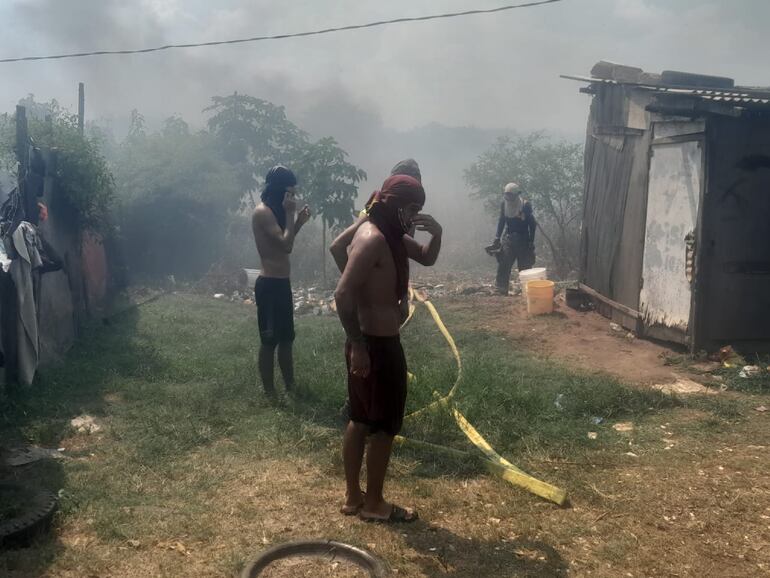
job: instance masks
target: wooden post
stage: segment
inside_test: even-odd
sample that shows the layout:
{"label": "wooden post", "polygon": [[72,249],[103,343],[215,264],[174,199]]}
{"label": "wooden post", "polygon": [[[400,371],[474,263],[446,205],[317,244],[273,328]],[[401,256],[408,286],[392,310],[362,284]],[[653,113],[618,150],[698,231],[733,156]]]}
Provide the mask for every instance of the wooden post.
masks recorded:
{"label": "wooden post", "polygon": [[84,87],[84,83],[80,82],[79,85],[78,112],[78,127],[81,137],[84,133],[84,114],[85,102]]}
{"label": "wooden post", "polygon": [[28,165],[29,155],[28,125],[25,106],[16,105],[16,154],[19,165],[19,175],[20,183],[26,173],[26,169]]}
{"label": "wooden post", "polygon": [[37,199],[33,192],[28,190],[28,176],[30,157],[29,151],[30,145],[28,126],[28,120],[26,116],[26,109],[22,106],[16,106],[16,153],[18,164],[18,170],[17,181],[25,219],[35,224],[38,222],[34,220],[37,210]]}
{"label": "wooden post", "polygon": [[325,291],[328,287],[326,259],[326,220],[322,215],[322,257],[323,277],[323,281],[324,289]]}

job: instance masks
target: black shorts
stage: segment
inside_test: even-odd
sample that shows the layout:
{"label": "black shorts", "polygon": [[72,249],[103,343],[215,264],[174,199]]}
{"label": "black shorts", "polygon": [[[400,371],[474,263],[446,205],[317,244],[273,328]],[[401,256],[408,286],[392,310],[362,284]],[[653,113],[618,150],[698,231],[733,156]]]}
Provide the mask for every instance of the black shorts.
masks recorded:
{"label": "black shorts", "polygon": [[263,277],[259,276],[255,284],[255,300],[258,312],[258,323],[261,342],[267,345],[275,345],[279,343],[293,342],[295,338],[293,298],[290,279]]}
{"label": "black shorts", "polygon": [[383,432],[392,436],[398,434],[402,427],[407,391],[407,365],[400,339],[397,335],[388,337],[365,336],[366,343],[370,358],[371,368],[370,374],[365,378],[354,376],[350,373],[350,363],[351,343],[346,344],[346,358],[348,370],[348,391],[350,406],[350,417],[351,421],[368,425],[371,433]]}

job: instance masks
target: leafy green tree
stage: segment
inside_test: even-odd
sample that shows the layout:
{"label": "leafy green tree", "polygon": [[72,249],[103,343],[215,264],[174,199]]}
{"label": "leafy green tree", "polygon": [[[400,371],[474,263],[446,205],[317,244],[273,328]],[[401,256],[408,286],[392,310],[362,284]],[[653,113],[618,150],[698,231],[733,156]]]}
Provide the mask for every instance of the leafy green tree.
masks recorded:
{"label": "leafy green tree", "polygon": [[255,203],[254,194],[259,187],[263,175],[275,164],[291,165],[299,156],[307,141],[307,135],[287,119],[284,108],[264,100],[236,93],[228,96],[216,96],[212,98],[213,104],[205,109],[211,116],[208,121],[208,129],[219,141],[222,147],[223,158],[234,167],[241,190]]}
{"label": "leafy green tree", "polygon": [[146,134],[142,117],[136,111],[132,116],[129,135],[119,147],[113,162],[117,190],[119,223],[128,267],[135,275],[158,276],[171,274],[192,278],[204,274],[212,262],[220,258],[231,214],[239,209],[242,195],[240,186],[228,163],[223,159],[218,140],[206,131],[191,132],[187,124],[179,117],[168,118],[158,132]]}
{"label": "leafy green tree", "polygon": [[358,192],[357,184],[366,178],[366,173],[348,161],[348,154],[329,136],[312,143],[307,134],[296,126],[286,117],[284,108],[260,99],[236,93],[230,96],[213,98],[214,104],[205,110],[213,114],[208,122],[209,129],[221,143],[224,158],[233,166],[245,198],[250,199],[253,207],[256,203],[255,194],[262,184],[262,177],[274,164],[283,164],[293,169],[298,177],[302,199],[311,206],[315,216],[320,217],[321,223],[324,278],[326,271],[326,236],[328,228],[335,229],[350,223],[353,219],[354,205]]}
{"label": "leafy green tree", "polygon": [[[56,177],[58,192],[56,199],[73,209],[80,226],[104,233],[109,231],[111,224],[111,212],[115,189],[113,179],[107,162],[102,153],[98,139],[80,134],[76,115],[70,115],[54,101],[38,103],[31,94],[19,102],[26,109],[29,134],[35,144],[57,150]],[[2,123],[4,164],[15,165],[15,156],[12,149],[10,135],[15,129],[15,118],[5,114]]]}
{"label": "leafy green tree", "polygon": [[314,212],[321,219],[322,239],[321,243],[324,283],[326,284],[326,263],[327,229],[337,230],[352,223],[354,212],[354,203],[358,194],[358,183],[366,178],[366,173],[347,160],[348,155],[332,137],[325,137],[314,143],[306,145],[296,165],[302,197],[312,207]]}
{"label": "leafy green tree", "polygon": [[551,254],[556,275],[562,279],[577,269],[579,256],[580,223],[582,212],[583,176],[583,146],[563,141],[552,142],[542,133],[537,132],[514,138],[501,138],[472,165],[465,172],[465,180],[472,189],[472,194],[483,200],[490,213],[498,216],[504,185],[511,181],[519,183],[524,191],[524,197],[531,201],[542,236]]}

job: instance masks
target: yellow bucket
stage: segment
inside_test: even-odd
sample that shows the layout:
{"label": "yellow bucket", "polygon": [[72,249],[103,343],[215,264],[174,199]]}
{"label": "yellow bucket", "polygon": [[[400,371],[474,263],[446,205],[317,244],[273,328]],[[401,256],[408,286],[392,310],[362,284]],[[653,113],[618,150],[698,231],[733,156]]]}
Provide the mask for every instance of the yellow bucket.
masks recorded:
{"label": "yellow bucket", "polygon": [[534,280],[527,283],[527,307],[529,315],[537,315],[553,313],[554,282],[546,280]]}

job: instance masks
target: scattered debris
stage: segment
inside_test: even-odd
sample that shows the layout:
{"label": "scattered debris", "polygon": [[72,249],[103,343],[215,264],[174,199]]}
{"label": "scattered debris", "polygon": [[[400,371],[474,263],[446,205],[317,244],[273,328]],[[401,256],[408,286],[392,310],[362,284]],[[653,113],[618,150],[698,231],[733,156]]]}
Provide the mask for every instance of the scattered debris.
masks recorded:
{"label": "scattered debris", "polygon": [[636,454],[632,452],[626,452],[625,455],[631,457],[637,458],[640,457]]}
{"label": "scattered debris", "polygon": [[98,424],[92,416],[85,414],[71,420],[70,425],[80,433],[85,433],[90,434],[99,432],[103,428]]}
{"label": "scattered debris", "polygon": [[595,416],[592,416],[589,421],[593,424],[596,425],[597,425],[601,424],[604,420],[604,418]]}
{"label": "scattered debris", "polygon": [[694,363],[689,366],[689,368],[695,371],[702,373],[711,373],[717,370],[720,366],[718,362],[708,361],[701,361],[703,362]]}
{"label": "scattered debris", "polygon": [[616,333],[619,333],[624,331],[622,327],[618,324],[614,322],[610,322],[610,330]]}
{"label": "scattered debris", "polygon": [[719,362],[723,366],[728,368],[742,366],[746,364],[746,362],[744,358],[735,352],[732,346],[727,346],[723,347],[714,355],[710,357],[711,360]]}
{"label": "scattered debris", "polygon": [[580,291],[580,289],[573,287],[565,287],[564,300],[567,306],[575,310],[583,312],[589,311],[594,309],[594,305],[590,298],[590,296]]}
{"label": "scattered debris", "polygon": [[459,294],[466,296],[475,294],[486,293],[490,290],[483,286],[478,286],[472,285],[459,289]]}
{"label": "scattered debris", "polygon": [[217,293],[213,295],[214,299],[222,299],[226,296],[222,293]]}
{"label": "scattered debris", "polygon": [[565,410],[561,402],[563,398],[564,394],[560,393],[559,393],[556,398],[554,402],[554,406],[555,406],[557,410],[561,411]]}
{"label": "scattered debris", "polygon": [[596,432],[588,432],[587,435],[588,439],[592,440],[596,440],[598,437],[598,433]]}
{"label": "scattered debris", "polygon": [[754,377],[760,374],[761,370],[760,366],[752,365],[745,365],[739,373],[739,377],[743,378],[747,378]]}
{"label": "scattered debris", "polygon": [[612,426],[615,431],[620,432],[630,432],[634,430],[634,425],[630,422],[619,422]]}
{"label": "scattered debris", "polygon": [[64,459],[63,448],[56,449],[50,448],[43,448],[36,446],[22,446],[24,447],[13,448],[9,449],[5,461],[8,466],[17,467],[25,465],[39,461],[43,459]]}
{"label": "scattered debris", "polygon": [[190,556],[191,554],[187,547],[183,543],[178,541],[172,542],[164,541],[157,544],[158,548],[165,550],[170,550],[175,551],[185,556]]}
{"label": "scattered debris", "polygon": [[674,383],[660,384],[653,385],[652,388],[668,394],[716,394],[717,392],[705,386],[687,378],[678,378]]}
{"label": "scattered debris", "polygon": [[757,411],[763,413],[768,411],[768,409],[766,406],[762,405],[757,407],[756,406],[755,411]]}
{"label": "scattered debris", "polygon": [[293,291],[294,305],[296,315],[308,315],[306,314],[329,316],[336,314],[336,304],[334,300],[334,294],[332,290],[322,290],[316,287],[310,287],[308,288],[298,288]]}

